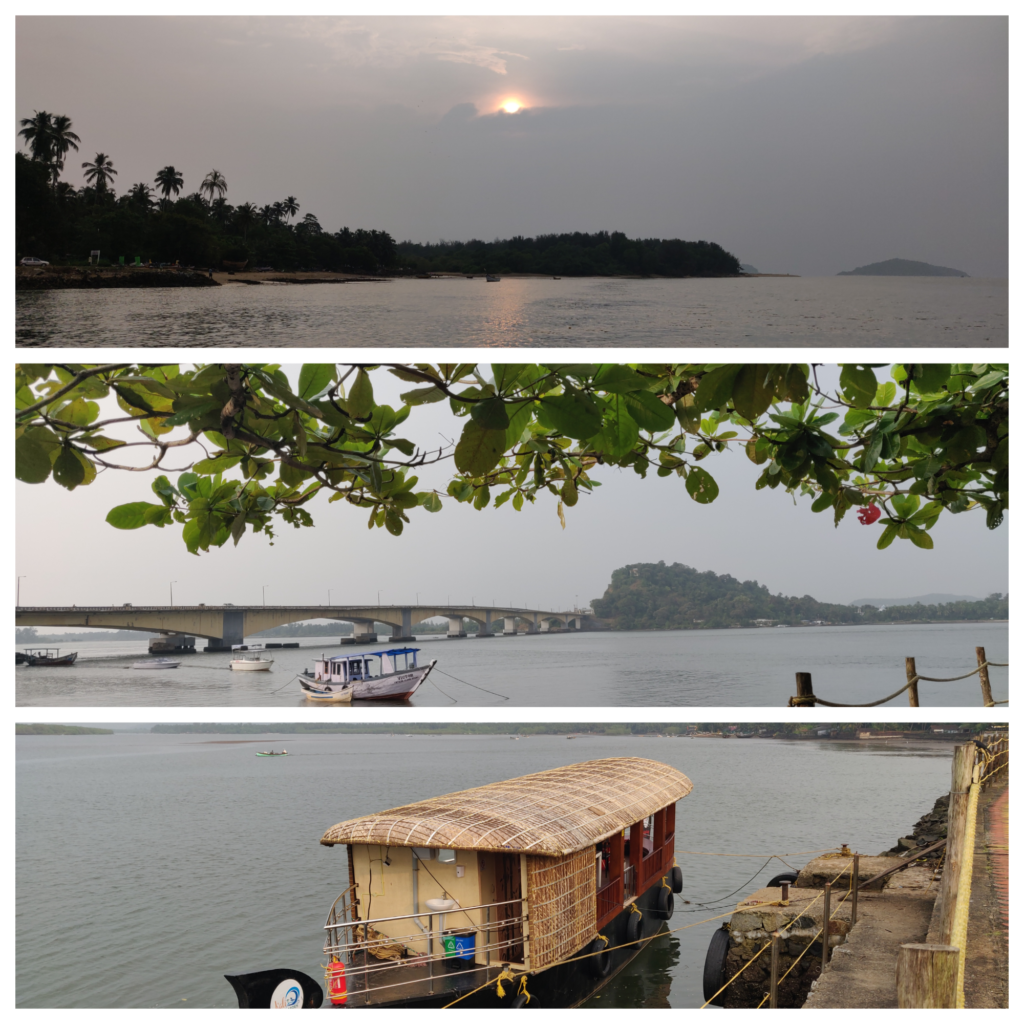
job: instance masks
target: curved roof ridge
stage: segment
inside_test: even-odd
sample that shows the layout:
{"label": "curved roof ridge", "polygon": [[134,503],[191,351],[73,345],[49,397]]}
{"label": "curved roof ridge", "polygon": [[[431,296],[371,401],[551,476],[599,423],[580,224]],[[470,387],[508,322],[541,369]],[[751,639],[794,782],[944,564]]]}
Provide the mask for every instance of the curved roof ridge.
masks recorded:
{"label": "curved roof ridge", "polygon": [[326,831],[319,842],[329,846],[339,843],[391,846],[413,846],[521,852],[563,857],[605,839],[629,825],[688,795],[693,786],[688,777],[673,767],[647,758],[615,757],[559,767],[432,798],[339,823]]}

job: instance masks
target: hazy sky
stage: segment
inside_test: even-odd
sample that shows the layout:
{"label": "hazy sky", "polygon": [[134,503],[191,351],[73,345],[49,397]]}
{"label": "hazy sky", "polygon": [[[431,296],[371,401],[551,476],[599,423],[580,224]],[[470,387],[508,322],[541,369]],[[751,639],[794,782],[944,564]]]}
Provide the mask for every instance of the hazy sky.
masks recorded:
{"label": "hazy sky", "polygon": [[[720,497],[707,507],[690,500],[679,477],[641,479],[632,472],[604,468],[601,487],[566,512],[567,529],[561,530],[552,495],[517,513],[510,504],[478,512],[447,498],[440,514],[414,509],[402,537],[366,527],[367,514],[344,504],[317,500],[309,507],[317,526],[299,531],[282,524],[273,548],[261,534],[197,557],[187,554],[178,525],[119,532],[103,521],[110,506],[134,500],[152,500],[149,475],[107,472],[91,485],[70,493],[54,484],[17,484],[17,574],[27,575],[21,586],[22,604],[166,604],[171,580],[176,604],[259,604],[266,583],[268,604],[327,603],[329,587],[335,604],[375,602],[379,587],[381,602],[451,602],[504,603],[561,610],[603,595],[613,570],[633,562],[678,562],[766,585],[773,592],[844,603],[866,597],[903,597],[937,592],[979,596],[1008,590],[1008,525],[988,532],[981,513],[942,516],[933,532],[935,547],[930,553],[901,540],[877,552],[878,527],[861,526],[850,513],[836,530],[829,513],[813,514],[808,499],[794,500],[781,491],[753,490],[759,470],[738,450],[705,461],[721,487]],[[460,429],[443,404],[415,408],[402,433],[423,444],[436,444]],[[375,370],[376,398],[394,402],[409,386]],[[443,490],[451,468],[421,471],[418,489],[436,485]],[[823,385],[836,377],[828,367],[819,373]]]}
{"label": "hazy sky", "polygon": [[[215,166],[227,177],[229,202],[271,203],[292,194],[332,232],[344,225],[386,229],[399,240],[431,241],[608,229],[635,235],[710,239],[762,270],[825,275],[894,256],[952,266],[979,277],[1007,275],[1007,20],[1003,18],[739,18],[453,17],[377,18],[114,18],[22,17],[17,20],[17,119],[41,109],[70,116],[83,145],[67,159],[66,180],[81,185],[80,164],[100,150],[113,158],[120,193],[170,163],[183,171],[187,193]],[[509,98],[523,105],[514,115],[499,110]]]}

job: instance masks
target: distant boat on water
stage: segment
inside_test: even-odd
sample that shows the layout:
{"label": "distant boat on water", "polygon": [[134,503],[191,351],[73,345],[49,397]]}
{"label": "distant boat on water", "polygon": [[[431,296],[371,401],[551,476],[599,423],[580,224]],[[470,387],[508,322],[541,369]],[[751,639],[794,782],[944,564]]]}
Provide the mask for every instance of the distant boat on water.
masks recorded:
{"label": "distant boat on water", "polygon": [[32,667],[47,666],[69,666],[75,663],[78,651],[61,656],[59,649],[42,648],[40,649],[26,649],[24,656],[27,664]]}
{"label": "distant boat on water", "polygon": [[486,274],[486,282],[500,282],[501,278],[498,276],[490,274]]}
{"label": "distant boat on water", "polygon": [[256,752],[256,756],[265,757],[272,757],[287,756],[288,752],[284,750],[277,752],[272,749],[269,751],[262,751]]}
{"label": "distant boat on water", "polygon": [[175,669],[180,666],[180,661],[167,658],[154,658],[133,663],[131,668],[140,670],[153,669]]}

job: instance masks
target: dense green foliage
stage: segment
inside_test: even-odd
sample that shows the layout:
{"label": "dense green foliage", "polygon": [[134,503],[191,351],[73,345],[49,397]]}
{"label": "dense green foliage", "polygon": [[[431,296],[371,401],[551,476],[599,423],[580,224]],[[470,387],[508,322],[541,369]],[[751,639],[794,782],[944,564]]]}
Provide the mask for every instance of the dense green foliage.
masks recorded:
{"label": "dense green foliage", "polygon": [[16,723],[16,735],[113,735],[113,730],[100,728],[72,726],[55,724],[38,724]]}
{"label": "dense green foliage", "polygon": [[747,627],[755,625],[758,619],[777,624],[793,626],[817,621],[858,624],[886,622],[1008,618],[1008,596],[993,595],[985,601],[933,606],[893,606],[884,610],[820,602],[809,596],[793,597],[771,594],[767,587],[753,581],[740,582],[731,576],[699,571],[681,563],[634,564],[616,570],[604,596],[591,602],[595,615],[622,629],[673,629]]}
{"label": "dense green foliage", "polygon": [[35,627],[16,628],[15,644],[28,645],[42,643],[58,643],[92,641],[134,641],[145,640],[159,636],[161,634],[130,630],[119,630],[109,631],[95,630],[83,632],[52,634],[38,634]]}
{"label": "dense green foliage", "polygon": [[[741,445],[753,467],[761,467],[754,489],[778,488],[810,498],[813,513],[830,512],[836,525],[855,507],[863,525],[879,525],[878,549],[898,538],[932,549],[931,529],[942,514],[983,513],[990,530],[1000,526],[1009,501],[1008,368],[1005,364],[905,364],[890,368],[891,380],[879,383],[873,366],[843,363],[836,394],[819,388],[813,368],[799,364],[459,364],[303,365],[293,383],[277,364],[118,365],[20,364],[15,373],[16,478],[32,484],[52,480],[70,490],[95,482],[98,469],[126,469],[118,449],[140,447],[153,453],[149,468],[158,471],[169,454],[196,459],[174,482],[160,474],[150,485],[157,501],[135,501],[112,509],[106,520],[118,529],[180,524],[187,549],[194,554],[240,540],[248,530],[273,536],[277,522],[312,527],[311,502],[320,494],[363,510],[368,524],[400,535],[414,510],[437,513],[445,496],[478,509],[553,499],[559,519],[601,483],[594,474],[604,464],[630,469],[640,476],[679,477],[689,498],[703,505],[715,501],[720,489],[706,465],[730,445]],[[459,441],[436,448],[404,427],[417,405],[447,402]],[[372,374],[383,369],[412,386],[397,409],[375,402]],[[417,489],[416,467],[449,460],[455,467],[445,493]],[[122,414],[102,419],[99,399],[115,398]],[[139,428],[131,441],[115,436],[127,423]]]}
{"label": "dense green foliage", "polygon": [[129,264],[138,256],[145,262],[179,263],[184,266],[220,267],[222,260],[289,271],[299,269],[375,273],[396,264],[395,242],[386,231],[343,228],[333,234],[323,229],[312,213],[291,224],[288,200],[259,208],[249,202],[233,207],[221,196],[211,201],[199,191],[172,200],[169,193],[157,200],[148,185],[140,183],[118,198],[112,188],[88,186],[78,190],[65,182],[51,188],[47,165],[16,153],[16,203],[15,244],[17,256],[30,255],[56,263],[83,263],[92,249],[101,250],[103,262],[116,263],[122,255]]}
{"label": "dense green foliage", "polygon": [[600,231],[593,234],[580,232],[522,237],[486,242],[478,240],[429,244],[402,242],[397,247],[401,264],[422,271],[442,271],[473,274],[490,273],[526,273],[565,276],[655,275],[673,277],[693,277],[734,275],[740,272],[738,260],[716,243],[683,241],[678,239],[630,239],[621,232]]}

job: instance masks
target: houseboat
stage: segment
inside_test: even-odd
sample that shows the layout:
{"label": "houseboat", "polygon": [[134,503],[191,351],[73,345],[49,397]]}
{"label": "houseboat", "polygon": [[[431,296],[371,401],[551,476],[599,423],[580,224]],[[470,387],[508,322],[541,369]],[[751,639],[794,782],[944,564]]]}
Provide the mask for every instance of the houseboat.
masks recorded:
{"label": "houseboat", "polygon": [[[331,906],[324,926],[327,998],[337,1007],[577,1007],[595,994],[667,925],[683,875],[675,862],[676,802],[692,791],[690,779],[670,766],[643,758],[610,758],[563,767],[466,790],[346,821],[326,830],[320,844],[347,850],[347,885]],[[298,973],[274,969],[229,977],[242,1007],[269,1006],[275,992]],[[322,994],[305,992],[303,1005],[319,1005]]]}
{"label": "houseboat", "polygon": [[300,684],[309,696],[329,695],[348,685],[352,686],[352,698],[356,700],[384,699],[389,700],[408,700],[425,680],[436,663],[436,658],[424,667],[417,664],[418,648],[396,648],[328,658],[323,657],[315,663],[313,672],[304,671],[299,675]]}

